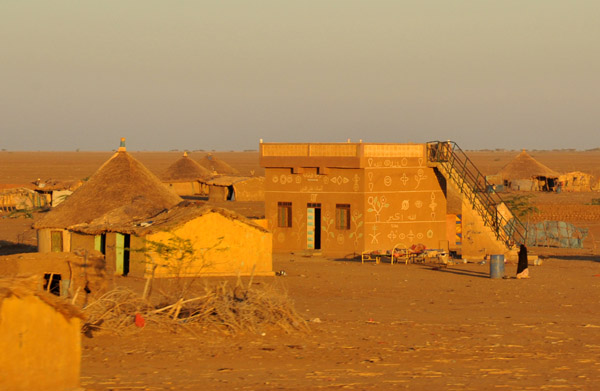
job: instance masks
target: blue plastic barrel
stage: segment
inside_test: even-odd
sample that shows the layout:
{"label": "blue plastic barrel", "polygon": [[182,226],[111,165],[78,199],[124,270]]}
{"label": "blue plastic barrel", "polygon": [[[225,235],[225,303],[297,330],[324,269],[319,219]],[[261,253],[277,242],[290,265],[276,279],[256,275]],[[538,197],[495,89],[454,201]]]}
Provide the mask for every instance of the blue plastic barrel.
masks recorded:
{"label": "blue plastic barrel", "polygon": [[491,255],[490,268],[490,278],[494,279],[503,278],[504,276],[504,255],[500,254],[495,254],[497,255]]}

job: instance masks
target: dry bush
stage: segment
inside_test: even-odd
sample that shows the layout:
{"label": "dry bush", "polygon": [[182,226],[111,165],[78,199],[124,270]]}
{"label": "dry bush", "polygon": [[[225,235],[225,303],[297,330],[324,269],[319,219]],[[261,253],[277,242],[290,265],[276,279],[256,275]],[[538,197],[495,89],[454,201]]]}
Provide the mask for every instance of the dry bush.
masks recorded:
{"label": "dry bush", "polygon": [[300,331],[308,331],[308,326],[304,319],[296,312],[290,299],[286,293],[270,285],[248,288],[242,286],[239,281],[235,286],[226,282],[211,286],[205,285],[203,293],[190,298],[181,297],[176,300],[171,299],[170,304],[157,306],[152,305],[133,292],[124,288],[118,288],[106,293],[82,310],[88,318],[82,330],[89,336],[92,332],[105,331],[121,334],[134,332],[140,328],[135,326],[135,315],[140,314],[147,326],[176,331],[182,328],[194,333],[194,329],[216,329],[228,334],[236,334],[242,332],[257,332],[265,327],[277,327],[287,332]]}

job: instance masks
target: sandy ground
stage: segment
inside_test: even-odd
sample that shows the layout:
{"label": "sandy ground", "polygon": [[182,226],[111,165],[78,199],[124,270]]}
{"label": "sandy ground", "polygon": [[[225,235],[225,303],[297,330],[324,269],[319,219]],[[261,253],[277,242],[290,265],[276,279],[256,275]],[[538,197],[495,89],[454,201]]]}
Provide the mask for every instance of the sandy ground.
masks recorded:
{"label": "sandy ground", "polygon": [[[542,211],[539,220],[553,215],[591,229],[583,250],[536,248],[531,250],[544,258],[542,266],[530,266],[530,280],[489,279],[489,265],[469,263],[436,270],[430,265],[361,264],[357,261],[302,257],[298,255],[280,254],[274,256],[274,270],[286,270],[287,276],[256,280],[260,284],[275,284],[286,290],[310,325],[310,333],[287,334],[271,329],[261,330],[266,335],[249,334],[230,337],[209,331],[168,333],[150,326],[129,336],[100,335],[83,339],[82,386],[89,390],[273,390],[355,389],[360,390],[413,389],[418,390],[544,390],[549,389],[600,390],[600,241],[600,209],[587,204],[600,193],[536,194],[534,201]],[[112,153],[0,152],[0,185],[23,184],[39,178],[76,179],[91,175]],[[36,238],[31,226],[33,220],[21,217],[16,219],[0,218],[0,253],[35,250]],[[599,166],[600,152],[575,153],[571,152],[539,152],[532,155],[553,168],[568,162],[568,168],[591,172]],[[494,173],[518,153],[501,152],[472,152],[471,157],[484,173]],[[140,152],[133,155],[158,174],[180,156],[182,152]],[[255,152],[215,154],[243,171],[261,173]],[[517,266],[506,264],[506,274],[513,277]]]}
{"label": "sandy ground", "polygon": [[[542,390],[546,389],[591,390],[600,389],[600,314],[598,310],[598,295],[600,287],[600,263],[598,257],[583,261],[545,259],[543,265],[530,268],[532,278],[528,280],[490,280],[488,265],[468,264],[438,270],[422,265],[361,264],[357,262],[279,255],[275,259],[275,270],[285,270],[288,276],[272,278],[295,300],[296,308],[310,321],[311,333],[286,335],[265,328],[265,335],[221,336],[205,333],[195,336],[188,333],[164,334],[148,329],[128,337],[102,336],[83,340],[82,385],[90,390],[176,389],[203,390],[290,390],[343,389],[366,390],[401,389],[426,390]],[[516,265],[506,265],[506,275],[515,275]]]}

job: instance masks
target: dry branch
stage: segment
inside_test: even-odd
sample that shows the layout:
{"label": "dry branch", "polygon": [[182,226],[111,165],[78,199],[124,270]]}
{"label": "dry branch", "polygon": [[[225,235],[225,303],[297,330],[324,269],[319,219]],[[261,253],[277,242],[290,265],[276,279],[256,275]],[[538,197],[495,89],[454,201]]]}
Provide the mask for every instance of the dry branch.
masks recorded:
{"label": "dry branch", "polygon": [[84,326],[84,332],[108,331],[120,334],[139,330],[134,321],[136,314],[140,314],[147,324],[153,327],[172,329],[180,328],[190,331],[195,327],[202,329],[216,329],[228,334],[234,334],[246,331],[257,332],[265,327],[281,328],[287,332],[300,331],[308,331],[307,323],[295,310],[289,297],[283,292],[277,290],[272,286],[251,287],[251,283],[245,286],[238,280],[236,287],[225,282],[212,286],[206,285],[203,293],[191,298],[180,297],[176,299],[171,298],[171,304],[163,305],[158,308],[132,291],[122,288],[118,288],[107,293],[90,304],[83,310],[87,317],[87,322]]}

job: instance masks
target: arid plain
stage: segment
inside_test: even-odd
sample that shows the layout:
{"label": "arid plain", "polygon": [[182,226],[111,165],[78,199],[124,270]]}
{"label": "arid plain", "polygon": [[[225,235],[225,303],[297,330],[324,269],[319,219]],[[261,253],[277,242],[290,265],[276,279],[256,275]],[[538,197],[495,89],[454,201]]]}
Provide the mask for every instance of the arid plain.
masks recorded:
{"label": "arid plain", "polygon": [[[489,264],[467,263],[440,269],[429,265],[365,264],[349,259],[306,258],[298,254],[275,254],[274,270],[285,270],[286,276],[255,279],[256,284],[273,284],[287,292],[310,326],[310,332],[290,334],[266,328],[260,333],[229,336],[209,331],[173,333],[150,325],[136,332],[123,335],[100,334],[91,338],[83,337],[82,387],[89,390],[322,390],[346,389],[363,390],[410,389],[417,390],[591,390],[600,389],[600,220],[600,205],[589,205],[600,193],[536,193],[533,202],[541,211],[534,219],[564,220],[590,230],[583,249],[531,248],[531,252],[542,257],[542,266],[530,266],[531,280],[489,280]],[[28,184],[38,178],[66,180],[87,178],[110,156],[111,152],[4,152],[0,153],[0,188],[20,184]],[[559,172],[579,170],[600,176],[600,151],[530,151],[531,155],[542,163]],[[0,249],[32,251],[36,243],[31,218],[0,218]],[[467,153],[484,174],[493,174],[517,155],[519,151],[475,151]],[[258,152],[215,152],[216,156],[228,162],[243,173],[264,173],[258,165]],[[158,175],[182,154],[178,151],[130,153]],[[513,277],[517,265],[506,266],[506,274]],[[189,155],[198,159],[205,153],[198,151]]]}

